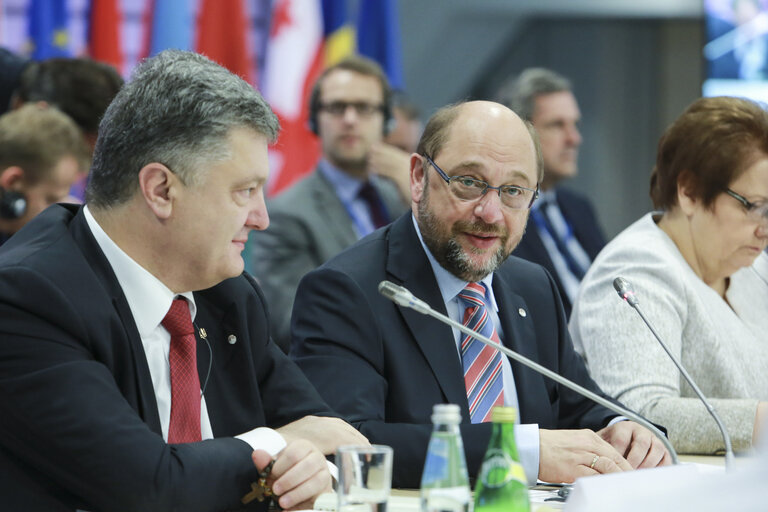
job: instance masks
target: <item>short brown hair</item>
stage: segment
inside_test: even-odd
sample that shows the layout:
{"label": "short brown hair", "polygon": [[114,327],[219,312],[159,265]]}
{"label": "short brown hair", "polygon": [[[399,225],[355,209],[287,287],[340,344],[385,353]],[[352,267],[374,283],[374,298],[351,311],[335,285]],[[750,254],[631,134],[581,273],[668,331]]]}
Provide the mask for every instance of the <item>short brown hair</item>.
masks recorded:
{"label": "short brown hair", "polygon": [[[426,156],[434,160],[445,144],[448,138],[449,129],[459,115],[461,107],[467,103],[463,101],[456,103],[450,104],[439,109],[431,116],[426,125],[418,144],[416,152],[421,155]],[[543,158],[538,136],[532,124],[528,121],[523,121],[531,137],[534,144],[537,170],[537,179],[539,183],[543,180]]]}
{"label": "short brown hair", "polygon": [[358,55],[352,55],[325,69],[315,82],[311,91],[309,105],[310,124],[313,131],[317,132],[317,118],[318,112],[321,107],[320,102],[321,89],[324,79],[331,73],[338,70],[347,70],[365,76],[374,77],[379,83],[381,87],[383,103],[383,113],[385,128],[391,117],[392,90],[385,73],[379,64],[375,61],[366,57]]}
{"label": "short brown hair", "polygon": [[668,128],[659,141],[656,164],[653,169],[650,181],[650,196],[656,209],[669,210],[677,205],[677,182],[685,182],[694,197],[702,201],[704,207],[710,207],[717,196],[722,192],[751,165],[757,152],[768,156],[768,113],[763,105],[747,99],[728,97],[700,98],[691,104],[679,118]]}
{"label": "short brown hair", "polygon": [[84,170],[88,167],[88,151],[81,131],[71,118],[54,107],[27,103],[20,108],[0,116],[0,171],[13,166],[21,167],[24,171],[24,179],[27,184],[34,185],[47,176],[64,157],[73,156]]}

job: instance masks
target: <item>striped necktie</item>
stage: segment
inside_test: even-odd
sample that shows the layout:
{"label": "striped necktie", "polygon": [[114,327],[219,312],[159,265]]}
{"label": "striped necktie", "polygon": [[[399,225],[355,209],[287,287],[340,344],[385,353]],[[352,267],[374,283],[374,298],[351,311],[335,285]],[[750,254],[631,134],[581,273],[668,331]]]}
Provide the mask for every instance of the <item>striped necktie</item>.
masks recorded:
{"label": "striped necktie", "polygon": [[[502,357],[500,352],[467,335],[462,335],[460,349],[470,414],[471,423],[480,423],[490,421],[492,407],[504,404],[502,369]],[[460,304],[465,305],[463,324],[469,328],[477,331],[500,344],[500,340],[492,320],[489,315],[485,299],[486,287],[481,283],[469,283],[459,294]]]}
{"label": "striped necktie", "polygon": [[591,263],[589,257],[576,239],[572,228],[564,218],[560,215],[561,222],[554,222],[550,210],[556,206],[549,200],[540,201],[539,207],[531,211],[531,214],[538,227],[547,231],[555,243],[558,250],[562,256],[569,270],[578,282],[583,278]]}

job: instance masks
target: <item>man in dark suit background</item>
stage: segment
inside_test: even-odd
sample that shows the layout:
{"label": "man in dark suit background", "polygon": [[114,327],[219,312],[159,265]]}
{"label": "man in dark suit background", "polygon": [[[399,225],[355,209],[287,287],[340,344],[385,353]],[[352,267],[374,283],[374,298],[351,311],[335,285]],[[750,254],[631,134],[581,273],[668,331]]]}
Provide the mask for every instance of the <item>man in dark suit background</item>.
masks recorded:
{"label": "man in dark suit background", "polygon": [[606,243],[589,198],[562,186],[563,182],[577,175],[578,152],[582,139],[579,129],[581,114],[568,79],[550,70],[539,68],[531,68],[524,71],[500,93],[500,101],[508,106],[522,118],[532,123],[539,137],[544,167],[544,177],[541,183],[541,195],[531,210],[523,239],[512,254],[542,265],[552,274],[558,287],[568,317],[581,280],[593,260]]}
{"label": "man in dark suit background", "polygon": [[[290,314],[299,281],[304,275],[375,229],[391,221],[405,211],[407,205],[396,183],[403,181],[395,176],[381,176],[372,171],[370,159],[372,147],[382,141],[391,117],[391,90],[385,75],[377,63],[364,57],[354,56],[343,60],[325,70],[313,86],[310,99],[310,126],[321,140],[322,156],[315,171],[269,202],[271,226],[264,231],[253,234],[251,261],[253,272],[263,288],[273,314],[273,338],[287,353],[290,343]],[[401,174],[407,188],[407,165],[401,168],[379,164],[377,172],[392,171]]]}
{"label": "man in dark suit background", "polygon": [[330,489],[330,475],[324,457],[340,443],[368,443],[358,432],[338,418],[315,417],[332,413],[299,370],[269,339],[265,301],[257,285],[244,273],[241,253],[249,232],[269,224],[261,190],[267,178],[267,144],[276,138],[279,122],[258,93],[247,83],[206,58],[187,52],[169,51],[143,62],[110,106],[101,122],[86,206],[54,205],[43,212],[0,249],[0,477],[0,489],[4,510],[203,511],[240,509],[260,470],[275,458],[269,482],[283,508],[306,508],[318,494]]}
{"label": "man in dark suit background", "polygon": [[[496,336],[508,347],[601,394],[572,347],[566,321],[554,281],[540,266],[514,257],[507,258],[520,239],[541,175],[540,159],[530,128],[505,106],[490,102],[472,102],[440,109],[427,124],[416,154],[411,155],[412,212],[364,239],[308,275],[300,283],[293,312],[291,354],[328,403],[374,442],[391,445],[395,449],[393,486],[418,487],[431,429],[430,415],[434,403],[455,403],[461,406],[463,421],[461,428],[471,476],[476,475],[490,435],[487,410],[500,403],[518,407],[522,424],[518,426],[517,437],[523,465],[530,480],[570,481],[579,476],[651,466],[668,462],[663,445],[641,426],[628,421],[617,421],[614,414],[493,351],[484,355],[488,375],[474,373],[477,346],[439,322],[390,302],[376,291],[379,282],[386,279],[410,289],[418,297],[458,321],[473,321],[484,311],[491,319]],[[481,290],[483,308],[470,308],[466,289]],[[495,393],[476,396],[481,387]]]}

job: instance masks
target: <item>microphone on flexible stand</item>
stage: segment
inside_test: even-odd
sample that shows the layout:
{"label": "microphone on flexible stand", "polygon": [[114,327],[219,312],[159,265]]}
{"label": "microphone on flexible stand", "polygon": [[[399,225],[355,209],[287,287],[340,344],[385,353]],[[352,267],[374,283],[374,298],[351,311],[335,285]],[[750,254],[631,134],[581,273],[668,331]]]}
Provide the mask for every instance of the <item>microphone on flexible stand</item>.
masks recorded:
{"label": "microphone on flexible stand", "polygon": [[655,338],[676,366],[702,402],[717,424],[725,443],[725,463],[727,470],[732,467],[734,456],[730,437],[723,423],[714,408],[709,402],[692,378],[675,355],[670,350],[647,319],[639,307],[639,301],[635,295],[631,284],[624,277],[618,277],[613,281],[613,285],[618,294],[635,310],[652,333]]}
{"label": "microphone on flexible stand", "polygon": [[455,321],[430,307],[427,303],[417,298],[408,289],[385,280],[379,283],[378,290],[382,295],[403,307],[411,308],[418,312],[432,317],[462,332],[499,351],[518,362],[614,412],[619,415],[624,416],[640,424],[655,434],[670,453],[673,465],[679,463],[677,454],[666,436],[656,427],[646,420],[635,413],[598,395],[591,391],[502,345],[494,342],[486,336]]}

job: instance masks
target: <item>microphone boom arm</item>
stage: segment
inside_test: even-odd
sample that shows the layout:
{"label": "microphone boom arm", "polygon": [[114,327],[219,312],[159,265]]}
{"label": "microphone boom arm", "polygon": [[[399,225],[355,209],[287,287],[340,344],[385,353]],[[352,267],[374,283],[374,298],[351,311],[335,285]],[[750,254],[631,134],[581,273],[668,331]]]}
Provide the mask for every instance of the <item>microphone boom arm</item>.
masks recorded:
{"label": "microphone boom arm", "polygon": [[668,439],[659,429],[645,419],[633,412],[608,400],[581,386],[565,378],[543,366],[521,355],[469,328],[430,307],[403,288],[385,281],[379,285],[379,291],[388,298],[403,307],[407,307],[445,323],[497,350],[525,366],[586,397],[608,409],[622,416],[626,417],[650,430],[662,443],[670,454],[673,464],[679,464],[678,456]]}
{"label": "microphone boom arm", "polygon": [[733,468],[734,456],[731,440],[729,435],[721,419],[713,407],[706,398],[691,376],[689,375],[687,371],[673,354],[640,309],[637,303],[633,304],[629,303],[633,307],[665,351],[702,402],[709,413],[714,419],[722,435],[725,445],[725,465],[727,469]]}

